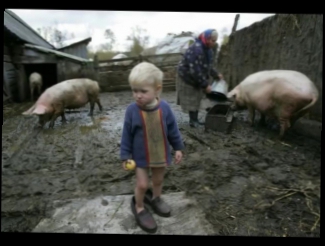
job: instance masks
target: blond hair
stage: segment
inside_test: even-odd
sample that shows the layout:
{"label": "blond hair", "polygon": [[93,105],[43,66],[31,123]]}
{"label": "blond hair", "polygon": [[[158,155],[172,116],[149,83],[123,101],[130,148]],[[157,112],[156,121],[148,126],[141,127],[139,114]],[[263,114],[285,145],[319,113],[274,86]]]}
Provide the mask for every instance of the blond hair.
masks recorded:
{"label": "blond hair", "polygon": [[159,85],[162,89],[163,79],[164,73],[157,67],[154,64],[146,62],[141,62],[132,69],[130,74],[129,77],[129,83],[131,87],[138,86],[148,85],[152,85],[156,87],[156,89]]}

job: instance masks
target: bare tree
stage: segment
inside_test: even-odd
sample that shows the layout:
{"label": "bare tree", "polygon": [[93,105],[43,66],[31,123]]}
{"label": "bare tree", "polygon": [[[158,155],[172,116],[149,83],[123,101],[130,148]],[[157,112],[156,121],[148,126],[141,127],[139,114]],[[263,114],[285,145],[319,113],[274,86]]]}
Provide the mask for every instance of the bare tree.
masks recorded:
{"label": "bare tree", "polygon": [[228,42],[229,38],[228,32],[228,28],[224,27],[221,32],[222,37],[222,41],[221,46],[224,45]]}
{"label": "bare tree", "polygon": [[104,43],[99,45],[99,49],[102,51],[112,51],[112,45],[109,43]]}
{"label": "bare tree", "polygon": [[114,45],[116,40],[115,36],[112,30],[108,29],[106,29],[104,33],[105,40],[106,39],[109,41],[106,43],[101,45],[101,49],[107,51],[112,51]]}
{"label": "bare tree", "polygon": [[60,30],[59,27],[59,23],[56,21],[55,20],[54,27],[54,40],[56,44],[58,47],[62,47],[64,42],[65,41],[71,39],[75,37],[74,34],[69,32],[65,30]]}
{"label": "bare tree", "polygon": [[56,23],[55,21],[54,25],[45,27],[37,28],[37,32],[46,40],[50,43],[57,47],[61,47],[63,46],[63,42],[67,40],[75,37],[74,33],[66,31],[63,31],[59,30],[57,21]]}
{"label": "bare tree", "polygon": [[223,34],[224,35],[228,33],[228,29],[229,28],[225,27],[221,30],[221,34]]}
{"label": "bare tree", "polygon": [[37,28],[37,32],[46,40],[50,43],[53,44],[54,44],[53,33],[53,28],[50,26],[45,27]]}
{"label": "bare tree", "polygon": [[129,48],[130,54],[133,56],[139,55],[147,46],[149,42],[149,37],[150,36],[146,35],[146,29],[144,29],[138,26],[137,26],[133,28],[132,29],[132,33],[127,38],[128,41],[132,41],[132,42]]}

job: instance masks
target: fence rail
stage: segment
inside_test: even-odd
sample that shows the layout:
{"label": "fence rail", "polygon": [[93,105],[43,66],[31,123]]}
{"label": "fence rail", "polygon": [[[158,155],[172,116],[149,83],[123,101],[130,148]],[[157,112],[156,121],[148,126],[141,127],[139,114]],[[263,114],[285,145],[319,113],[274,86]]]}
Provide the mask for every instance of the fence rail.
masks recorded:
{"label": "fence rail", "polygon": [[141,55],[132,57],[124,58],[115,59],[101,60],[98,62],[103,63],[111,63],[115,62],[128,61],[133,60],[131,61],[138,60],[146,60],[150,58],[166,57],[177,56],[183,56],[183,54],[181,53],[170,53],[166,54],[161,54],[153,55],[143,56]]}
{"label": "fence rail", "polygon": [[95,56],[94,62],[94,66],[97,71],[98,76],[98,80],[102,91],[111,92],[116,91],[127,90],[131,90],[128,82],[128,77],[132,68],[141,62],[146,61],[152,63],[158,67],[164,73],[164,77],[163,84],[164,91],[171,90],[175,90],[176,86],[175,84],[176,74],[176,67],[183,55],[182,53],[170,53],[168,54],[163,54],[131,57],[125,58],[105,60],[99,60]]}

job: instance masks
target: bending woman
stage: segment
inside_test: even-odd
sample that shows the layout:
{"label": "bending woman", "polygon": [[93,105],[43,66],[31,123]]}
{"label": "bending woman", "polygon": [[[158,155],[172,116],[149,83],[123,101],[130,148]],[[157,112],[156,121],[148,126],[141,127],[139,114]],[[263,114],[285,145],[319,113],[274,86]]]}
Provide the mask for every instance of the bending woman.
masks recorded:
{"label": "bending woman", "polygon": [[214,54],[212,49],[215,45],[219,35],[215,29],[208,29],[199,35],[194,44],[189,47],[186,51],[183,58],[178,65],[177,104],[181,105],[183,112],[189,113],[189,123],[191,127],[197,127],[204,124],[198,120],[198,113],[200,108],[200,104],[203,97],[204,93],[211,93],[211,87],[209,83],[209,76],[217,80],[222,79],[222,75],[220,74],[212,67]]}

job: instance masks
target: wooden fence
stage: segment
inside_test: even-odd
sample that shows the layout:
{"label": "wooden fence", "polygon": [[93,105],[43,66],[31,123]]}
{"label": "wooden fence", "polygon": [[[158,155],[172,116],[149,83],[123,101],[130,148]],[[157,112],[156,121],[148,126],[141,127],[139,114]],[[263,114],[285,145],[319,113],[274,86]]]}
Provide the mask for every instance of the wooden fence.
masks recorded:
{"label": "wooden fence", "polygon": [[145,61],[152,63],[156,66],[163,71],[164,75],[163,86],[163,91],[176,90],[176,84],[175,82],[176,78],[176,69],[178,63],[182,57],[182,53],[171,53],[167,54],[144,56],[130,57],[126,58],[105,60],[98,61],[96,56],[94,62],[94,66],[97,71],[97,81],[99,82],[102,92],[112,92],[117,91],[130,90],[128,79],[131,69],[140,62]]}

